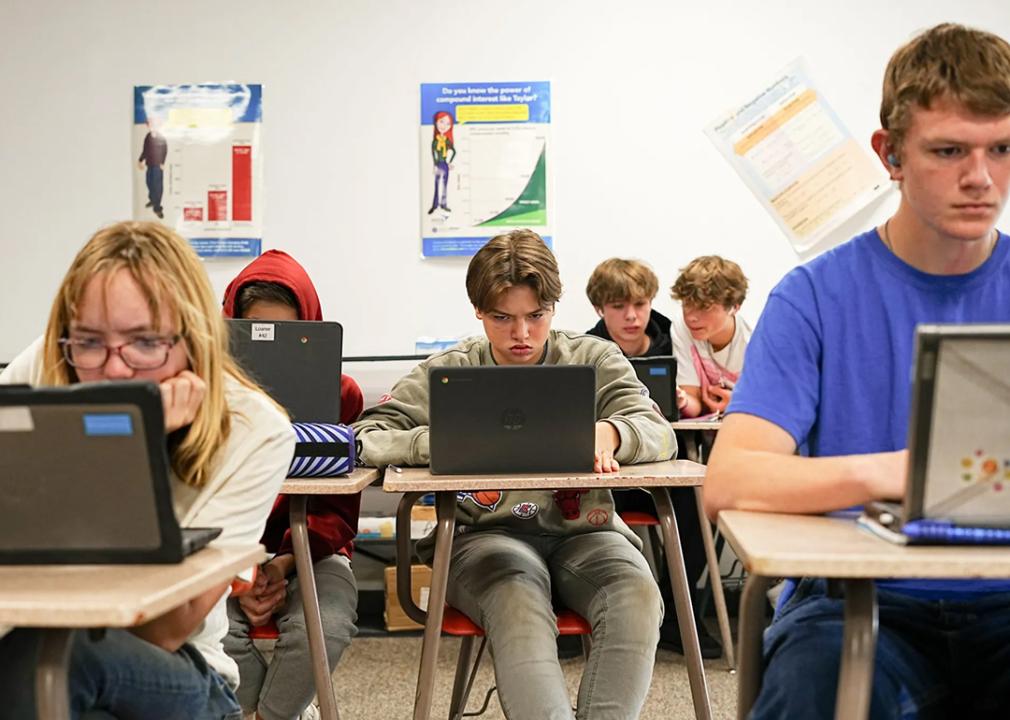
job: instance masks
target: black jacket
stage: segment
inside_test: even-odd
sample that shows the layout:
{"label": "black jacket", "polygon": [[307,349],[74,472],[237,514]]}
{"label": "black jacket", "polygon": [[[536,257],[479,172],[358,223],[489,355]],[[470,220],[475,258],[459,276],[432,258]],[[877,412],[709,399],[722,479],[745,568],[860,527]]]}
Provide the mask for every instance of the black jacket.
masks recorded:
{"label": "black jacket", "polygon": [[[646,329],[646,334],[650,339],[650,346],[643,356],[673,355],[673,346],[671,334],[671,320],[662,314],[653,309]],[[602,318],[591,330],[587,330],[587,334],[613,341]]]}

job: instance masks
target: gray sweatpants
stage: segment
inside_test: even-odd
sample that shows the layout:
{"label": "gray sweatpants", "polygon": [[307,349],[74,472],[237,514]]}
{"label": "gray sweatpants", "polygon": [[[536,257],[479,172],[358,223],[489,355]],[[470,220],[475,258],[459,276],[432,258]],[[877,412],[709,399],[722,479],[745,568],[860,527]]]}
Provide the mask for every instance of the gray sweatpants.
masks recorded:
{"label": "gray sweatpants", "polygon": [[552,598],[586,618],[592,627],[592,645],[579,688],[577,718],[581,720],[637,719],[650,685],[663,610],[661,595],[644,557],[627,539],[615,531],[600,531],[564,537],[522,536],[491,530],[463,534],[454,540],[447,595],[447,601],[485,629],[494,663],[496,681],[503,711],[510,720],[572,720],[573,712],[556,650],[556,617],[552,609]]}
{"label": "gray sweatpants", "polygon": [[[237,662],[240,672],[240,684],[236,694],[245,714],[257,712],[266,720],[290,720],[298,717],[315,695],[315,689],[299,584],[296,574],[289,576],[286,604],[276,618],[279,635],[269,665],[249,637],[250,626],[236,599],[228,600],[229,632],[224,639],[224,650]],[[330,671],[335,668],[343,652],[357,632],[356,624],[357,588],[348,558],[340,554],[316,561],[314,572]]]}

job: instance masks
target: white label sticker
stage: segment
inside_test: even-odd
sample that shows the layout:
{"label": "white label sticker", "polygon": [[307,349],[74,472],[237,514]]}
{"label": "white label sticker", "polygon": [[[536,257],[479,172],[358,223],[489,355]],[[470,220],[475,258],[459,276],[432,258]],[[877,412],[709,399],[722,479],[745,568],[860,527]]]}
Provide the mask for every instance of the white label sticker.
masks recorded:
{"label": "white label sticker", "polygon": [[430,591],[430,587],[426,586],[422,586],[420,589],[420,595],[418,603],[418,607],[423,611],[427,611]]}
{"label": "white label sticker", "polygon": [[275,337],[275,325],[272,323],[253,323],[251,326],[251,340],[256,341],[274,341]]}
{"label": "white label sticker", "polygon": [[9,407],[0,407],[0,432],[30,432],[34,430],[34,424],[30,408],[23,406],[13,406]]}

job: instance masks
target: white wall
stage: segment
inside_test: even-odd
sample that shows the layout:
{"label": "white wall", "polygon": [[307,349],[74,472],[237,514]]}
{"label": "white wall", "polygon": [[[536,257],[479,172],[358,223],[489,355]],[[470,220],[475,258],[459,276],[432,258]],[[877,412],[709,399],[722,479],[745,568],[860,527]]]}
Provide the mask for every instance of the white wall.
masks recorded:
{"label": "white wall", "polygon": [[[1010,4],[1001,0],[855,0],[827,3],[768,0],[764,2],[680,3],[667,0],[614,2],[357,0],[353,1],[185,0],[157,4],[138,0],[0,0],[0,359],[8,360],[42,330],[52,296],[75,250],[102,224],[128,217],[131,205],[131,92],[134,84],[232,80],[264,83],[266,246],[287,249],[306,265],[318,285],[326,316],[344,322],[347,355],[410,353],[417,335],[449,335],[477,328],[463,290],[465,259],[421,260],[418,221],[418,86],[420,82],[551,80],[556,246],[565,289],[555,326],[585,328],[596,320],[582,290],[594,264],[612,255],[646,258],[667,287],[685,262],[702,253],[719,253],[739,262],[753,281],[743,315],[755,321],[773,284],[798,261],[788,242],[701,132],[705,124],[764,84],[771,75],[799,54],[807,55],[815,79],[856,137],[867,142],[875,127],[882,71],[890,52],[916,30],[951,19],[1010,36]],[[832,244],[884,217],[894,203],[893,195],[829,239]],[[243,262],[211,261],[207,268],[219,293]],[[656,307],[670,314],[674,303],[661,291]]]}

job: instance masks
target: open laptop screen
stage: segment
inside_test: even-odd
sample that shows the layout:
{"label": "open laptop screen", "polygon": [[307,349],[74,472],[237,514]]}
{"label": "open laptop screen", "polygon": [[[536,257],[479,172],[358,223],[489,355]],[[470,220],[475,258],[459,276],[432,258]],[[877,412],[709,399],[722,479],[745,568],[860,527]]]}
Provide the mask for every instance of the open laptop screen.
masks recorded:
{"label": "open laptop screen", "polygon": [[1010,527],[1010,325],[932,326],[919,327],[913,410],[910,426],[910,506],[906,519],[924,517],[949,520],[962,525],[999,526]]}

